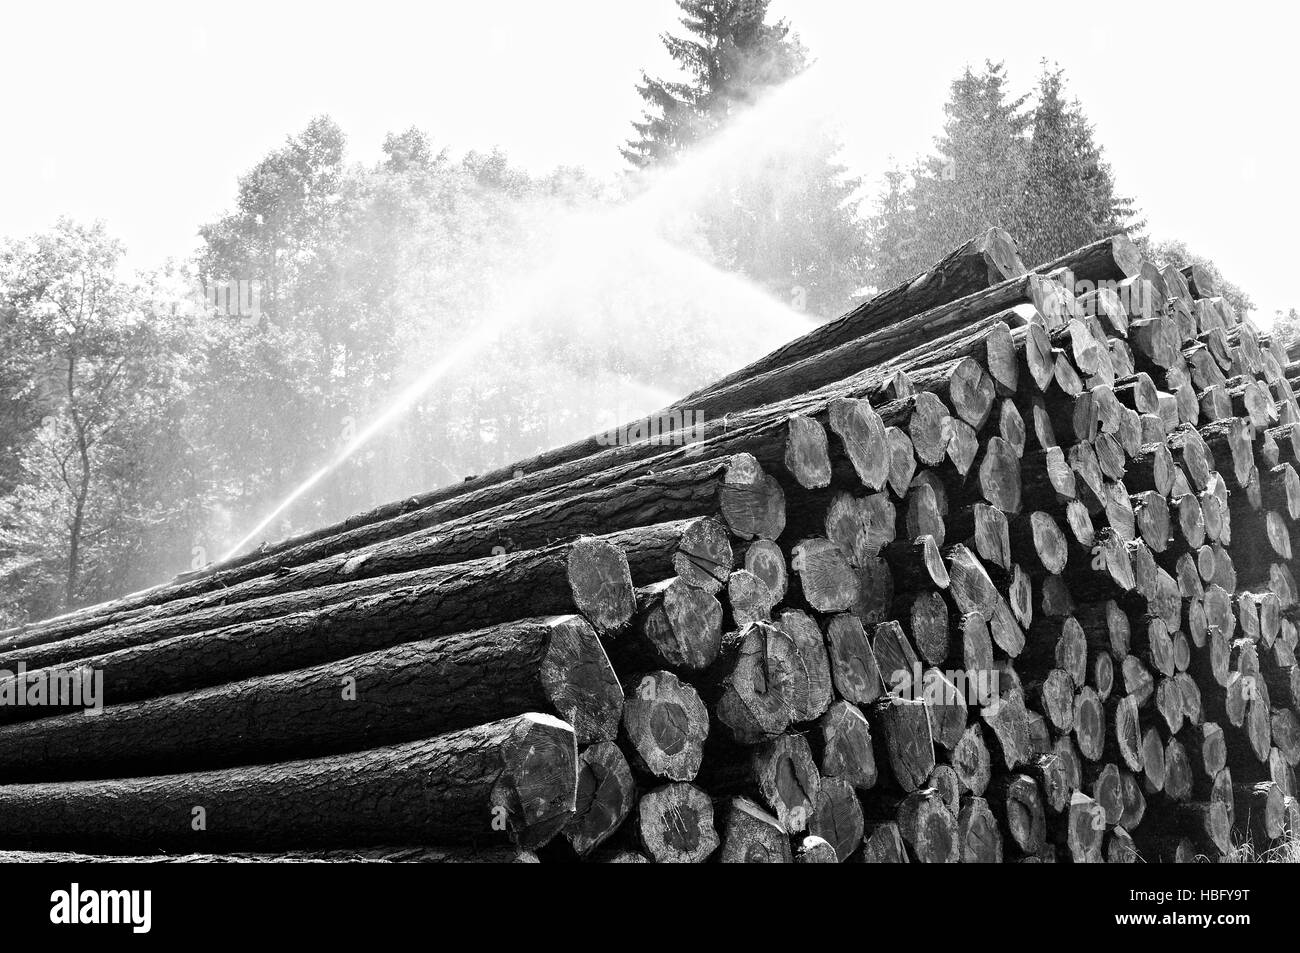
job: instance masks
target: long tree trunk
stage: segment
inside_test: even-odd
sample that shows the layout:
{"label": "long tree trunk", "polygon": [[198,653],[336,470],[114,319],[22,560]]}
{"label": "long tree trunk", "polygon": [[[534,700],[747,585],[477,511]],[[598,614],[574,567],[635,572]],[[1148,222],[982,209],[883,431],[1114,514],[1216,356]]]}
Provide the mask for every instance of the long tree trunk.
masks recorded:
{"label": "long tree trunk", "polygon": [[[6,781],[109,777],[190,771],[325,755],[434,736],[528,711],[549,710],[572,725],[579,745],[616,738],[623,709],[623,690],[592,628],[579,616],[556,616],[401,645],[314,666],[131,703],[111,704],[92,716],[69,714],[0,727],[0,777]],[[116,698],[109,682],[108,698]]]}
{"label": "long tree trunk", "polygon": [[53,849],[149,851],[275,850],[280,848],[369,846],[386,843],[492,844],[513,841],[526,848],[541,846],[557,833],[574,810],[577,784],[577,754],[572,728],[550,715],[527,714],[439,737],[345,755],[212,772],[110,780],[0,786],[0,845],[12,849]]}

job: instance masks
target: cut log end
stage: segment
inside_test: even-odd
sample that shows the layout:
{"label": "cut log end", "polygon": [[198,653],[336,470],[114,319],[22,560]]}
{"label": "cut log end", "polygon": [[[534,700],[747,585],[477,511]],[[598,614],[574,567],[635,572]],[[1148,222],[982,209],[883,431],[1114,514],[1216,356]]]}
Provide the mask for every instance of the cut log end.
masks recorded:
{"label": "cut log end", "polygon": [[673,783],[649,792],[638,801],[638,825],[642,845],[653,861],[661,863],[702,863],[718,848],[720,841],[714,826],[714,811],[709,797],[689,783]]}
{"label": "cut log end", "polygon": [[595,850],[617,831],[632,810],[636,797],[635,786],[630,768],[620,749],[612,742],[602,742],[586,747],[579,759],[579,770],[575,812],[564,828],[564,835],[578,856],[586,856]]}
{"label": "cut log end", "polygon": [[501,758],[503,769],[491,791],[490,807],[503,810],[507,825],[519,846],[532,849],[544,845],[568,823],[576,807],[578,761],[575,735],[570,725],[553,716],[539,713],[518,716],[511,727],[509,738],[503,748]]}
{"label": "cut log end", "polygon": [[600,635],[616,635],[626,628],[635,613],[636,599],[627,559],[619,548],[605,540],[593,537],[586,537],[575,542],[570,548],[567,565],[568,580],[575,606],[592,624]]}
{"label": "cut log end", "polygon": [[622,712],[622,691],[616,674],[596,634],[583,618],[576,616],[565,616],[546,620],[550,633],[545,657],[539,674],[544,690],[558,714],[572,726],[579,744],[614,740]]}
{"label": "cut log end", "polygon": [[709,719],[708,711],[694,688],[667,671],[657,671],[642,676],[629,689],[623,709],[623,729],[633,752],[635,765],[656,778],[677,781],[689,781],[695,778],[703,758],[703,743],[708,733]]}

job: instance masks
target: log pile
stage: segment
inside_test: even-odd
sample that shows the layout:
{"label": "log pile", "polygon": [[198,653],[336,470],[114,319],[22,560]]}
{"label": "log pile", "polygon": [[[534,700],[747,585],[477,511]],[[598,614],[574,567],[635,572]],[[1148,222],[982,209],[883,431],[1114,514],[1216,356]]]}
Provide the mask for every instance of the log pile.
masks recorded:
{"label": "log pile", "polygon": [[[1300,363],[1217,296],[1208,275],[1147,262],[1122,234],[1027,272],[1008,234],[994,228],[923,274],[661,412],[651,439],[587,440],[72,615],[0,635],[0,848],[6,859],[629,862],[1154,862],[1225,858],[1245,843],[1264,850],[1300,829],[1294,770],[1300,759],[1300,599],[1292,561],[1300,512]],[[96,683],[102,712],[55,690]],[[686,443],[686,419],[707,421]]]}

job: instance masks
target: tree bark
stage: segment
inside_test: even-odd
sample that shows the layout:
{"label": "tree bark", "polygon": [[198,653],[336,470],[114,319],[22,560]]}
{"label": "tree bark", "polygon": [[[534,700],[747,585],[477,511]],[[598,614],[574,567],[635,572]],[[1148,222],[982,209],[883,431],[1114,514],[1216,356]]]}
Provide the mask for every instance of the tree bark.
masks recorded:
{"label": "tree bark", "polygon": [[489,844],[509,838],[525,849],[543,845],[563,827],[575,808],[578,757],[572,728],[550,715],[527,714],[429,739],[323,758],[202,773],[128,779],[0,786],[0,840],[9,848],[124,851],[246,849],[261,851],[314,846],[341,847],[410,842]]}
{"label": "tree bark", "polygon": [[7,780],[86,779],[200,770],[319,756],[426,738],[533,710],[552,710],[569,723],[579,744],[615,739],[623,709],[623,693],[597,636],[580,616],[562,616],[510,623],[482,630],[401,645],[314,666],[141,701],[110,704],[97,715],[69,714],[0,726],[0,776]]}

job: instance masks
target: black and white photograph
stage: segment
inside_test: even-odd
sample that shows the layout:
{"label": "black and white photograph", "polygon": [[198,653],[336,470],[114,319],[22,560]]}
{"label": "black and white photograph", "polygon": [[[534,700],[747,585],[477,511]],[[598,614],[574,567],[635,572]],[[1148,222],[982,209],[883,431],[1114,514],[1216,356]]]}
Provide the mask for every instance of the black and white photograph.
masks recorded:
{"label": "black and white photograph", "polygon": [[[587,864],[1000,864],[988,872],[865,871],[832,877],[879,908],[926,901],[940,918],[978,913],[1079,936],[1244,940],[1250,927],[1293,930],[1295,882],[1268,865],[1300,863],[1300,299],[1296,12],[1282,4],[853,2],[846,0],[0,1],[0,861],[10,925],[56,936],[199,939],[257,911],[264,937],[288,937],[295,891],[327,939],[334,905],[392,905],[391,929],[457,914],[456,890],[561,891],[548,914],[600,908],[634,931],[671,929],[688,904],[631,903],[636,874],[595,876]],[[1129,864],[1125,871],[1033,871],[1024,864]],[[498,865],[560,865],[548,877]]]}

